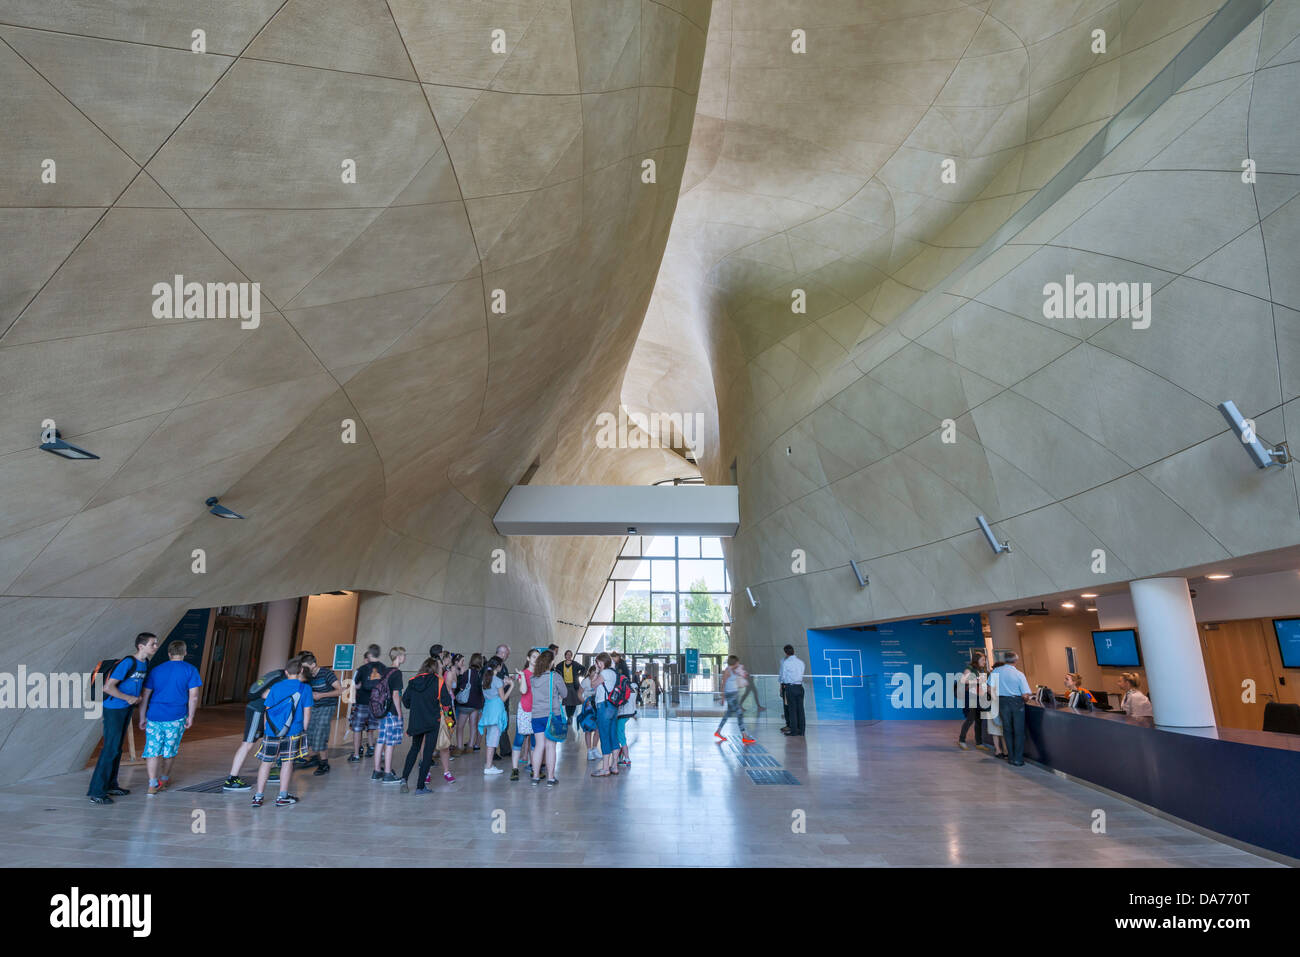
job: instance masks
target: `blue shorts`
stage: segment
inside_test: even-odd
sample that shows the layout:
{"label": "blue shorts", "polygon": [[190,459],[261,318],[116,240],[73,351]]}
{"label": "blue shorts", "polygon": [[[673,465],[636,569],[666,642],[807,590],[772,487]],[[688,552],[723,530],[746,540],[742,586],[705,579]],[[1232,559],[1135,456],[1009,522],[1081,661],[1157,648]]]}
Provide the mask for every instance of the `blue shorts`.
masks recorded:
{"label": "blue shorts", "polygon": [[534,735],[539,734],[544,734],[549,723],[549,717],[533,717],[532,722],[532,732]]}
{"label": "blue shorts", "polygon": [[394,746],[401,743],[403,735],[403,725],[402,718],[395,714],[388,714],[380,721],[377,739],[377,746]]}
{"label": "blue shorts", "polygon": [[178,754],[180,741],[185,730],[186,719],[182,718],[174,721],[147,721],[146,742],[141,757],[173,758]]}

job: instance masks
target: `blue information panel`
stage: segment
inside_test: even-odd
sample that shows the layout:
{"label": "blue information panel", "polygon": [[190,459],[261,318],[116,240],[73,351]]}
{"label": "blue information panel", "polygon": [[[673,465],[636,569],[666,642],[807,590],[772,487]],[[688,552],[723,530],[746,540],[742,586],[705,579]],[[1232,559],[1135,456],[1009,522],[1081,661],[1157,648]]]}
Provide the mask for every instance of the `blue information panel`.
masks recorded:
{"label": "blue information panel", "polygon": [[159,643],[158,649],[151,663],[151,668],[168,660],[167,646],[174,640],[181,640],[186,643],[187,649],[185,660],[197,668],[201,668],[209,618],[211,609],[190,609],[181,619],[164,640]]}
{"label": "blue information panel", "polygon": [[699,650],[694,648],[687,648],[685,651],[685,673],[689,675],[695,675],[699,674]]}
{"label": "blue information panel", "polygon": [[867,629],[808,630],[809,672],[812,676],[812,696],[819,719],[879,720],[928,720],[961,718],[962,714],[953,686],[968,661],[971,648],[984,648],[980,616],[967,614],[935,619],[890,622]]}
{"label": "blue information panel", "polygon": [[336,644],[334,647],[334,655],[332,669],[338,672],[349,672],[353,670],[354,664],[354,660],[355,646],[351,644]]}

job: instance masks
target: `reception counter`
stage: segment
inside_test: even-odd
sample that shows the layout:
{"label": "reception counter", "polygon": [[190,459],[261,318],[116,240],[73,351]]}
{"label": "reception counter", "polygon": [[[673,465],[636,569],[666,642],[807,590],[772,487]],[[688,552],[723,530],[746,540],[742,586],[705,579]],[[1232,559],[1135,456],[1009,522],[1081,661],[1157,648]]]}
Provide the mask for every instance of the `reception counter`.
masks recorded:
{"label": "reception counter", "polygon": [[1155,727],[1150,718],[1130,718],[1119,714],[1044,708],[1031,703],[1026,709],[1026,757],[1048,767],[1115,792],[1187,822],[1237,840],[1295,858],[1300,858],[1300,736],[1221,729],[1174,729]]}

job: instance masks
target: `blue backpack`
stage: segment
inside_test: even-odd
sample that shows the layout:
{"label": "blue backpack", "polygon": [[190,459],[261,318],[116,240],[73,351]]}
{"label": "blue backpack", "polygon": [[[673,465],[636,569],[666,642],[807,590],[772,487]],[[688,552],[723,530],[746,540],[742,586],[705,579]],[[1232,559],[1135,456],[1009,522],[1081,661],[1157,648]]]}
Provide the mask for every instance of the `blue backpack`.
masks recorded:
{"label": "blue backpack", "polygon": [[579,716],[579,726],[585,732],[593,732],[597,730],[598,726],[595,707],[594,695],[589,695],[583,703]]}

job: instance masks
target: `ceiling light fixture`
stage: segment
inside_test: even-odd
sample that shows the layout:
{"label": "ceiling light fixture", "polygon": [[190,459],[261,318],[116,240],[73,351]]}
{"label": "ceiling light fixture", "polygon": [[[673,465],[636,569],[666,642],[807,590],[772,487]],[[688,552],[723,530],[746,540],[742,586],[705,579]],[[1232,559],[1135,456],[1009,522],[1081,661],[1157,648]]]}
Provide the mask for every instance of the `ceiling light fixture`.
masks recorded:
{"label": "ceiling light fixture", "polygon": [[1232,578],[1232,573],[1212,573],[1205,576],[1208,580],[1218,581]]}
{"label": "ceiling light fixture", "polygon": [[1257,438],[1254,421],[1243,416],[1233,401],[1228,400],[1219,404],[1218,409],[1257,467],[1263,469],[1273,466],[1285,467],[1292,459],[1286,442],[1279,443],[1277,448],[1268,448]]}
{"label": "ceiling light fixture", "polygon": [[1075,608],[1075,602],[1062,602],[1061,607],[1065,609],[1069,609],[1071,610]]}
{"label": "ceiling light fixture", "polygon": [[62,440],[60,431],[55,430],[52,439],[47,440],[48,432],[43,432],[43,440],[39,448],[67,459],[78,460],[98,460],[100,457],[88,451]]}
{"label": "ceiling light fixture", "polygon": [[209,508],[210,513],[216,516],[227,519],[244,519],[244,516],[226,507],[219,504],[219,500],[216,496],[205,499],[205,503]]}
{"label": "ceiling light fixture", "polygon": [[1084,599],[1094,599],[1098,597],[1098,593],[1083,593],[1079,596]]}

